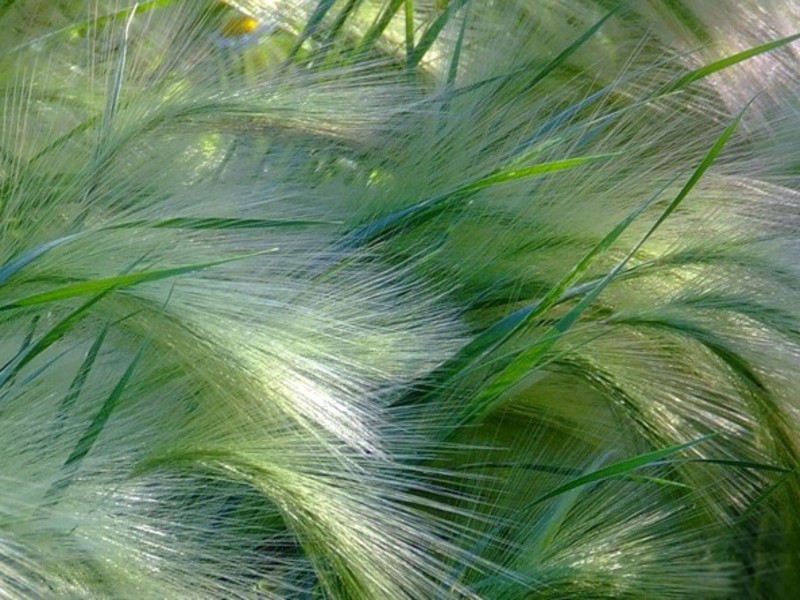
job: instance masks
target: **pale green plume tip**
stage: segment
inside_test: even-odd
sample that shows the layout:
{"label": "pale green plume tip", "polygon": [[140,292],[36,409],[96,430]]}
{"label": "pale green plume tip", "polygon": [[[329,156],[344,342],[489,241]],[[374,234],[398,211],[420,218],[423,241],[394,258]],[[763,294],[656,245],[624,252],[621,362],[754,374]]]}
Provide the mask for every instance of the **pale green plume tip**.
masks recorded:
{"label": "pale green plume tip", "polygon": [[800,583],[800,61],[800,4],[792,0],[239,0],[0,0],[0,598],[382,600],[592,598],[793,598]]}

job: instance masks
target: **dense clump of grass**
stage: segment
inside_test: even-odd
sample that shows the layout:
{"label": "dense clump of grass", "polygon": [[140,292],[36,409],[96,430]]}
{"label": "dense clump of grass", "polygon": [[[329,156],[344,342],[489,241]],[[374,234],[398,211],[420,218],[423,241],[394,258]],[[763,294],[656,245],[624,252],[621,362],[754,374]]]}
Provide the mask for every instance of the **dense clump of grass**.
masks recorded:
{"label": "dense clump of grass", "polygon": [[789,598],[800,583],[800,482],[797,477],[800,409],[800,167],[798,163],[800,8],[791,2],[368,0],[152,1],[4,0],[0,2],[0,592],[3,598],[754,598]]}

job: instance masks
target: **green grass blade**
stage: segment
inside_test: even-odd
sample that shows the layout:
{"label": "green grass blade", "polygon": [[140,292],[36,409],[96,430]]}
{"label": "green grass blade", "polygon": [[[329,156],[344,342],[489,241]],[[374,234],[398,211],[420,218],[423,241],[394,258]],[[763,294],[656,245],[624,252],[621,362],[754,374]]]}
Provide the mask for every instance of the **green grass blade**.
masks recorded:
{"label": "green grass blade", "polygon": [[65,236],[51,241],[25,253],[24,254],[0,267],[0,285],[4,285],[8,280],[27,266],[51,250],[61,245],[78,237],[80,234]]}
{"label": "green grass blade", "polygon": [[355,55],[360,55],[370,51],[388,26],[405,0],[390,0],[389,3],[376,21],[367,31],[362,37],[360,42],[355,51]]}
{"label": "green grass blade", "polygon": [[757,46],[753,47],[741,52],[729,56],[694,70],[684,75],[674,82],[664,86],[656,92],[655,96],[662,96],[682,89],[687,87],[695,82],[754,57],[771,51],[787,45],[800,38],[800,33]]}
{"label": "green grass blade", "polygon": [[448,69],[447,84],[447,90],[451,89],[457,78],[462,50],[467,28],[470,7],[472,6],[470,0],[467,0],[467,5],[463,15],[458,37],[456,42]]}
{"label": "green grass blade", "polygon": [[504,392],[518,384],[541,362],[556,343],[578,320],[585,311],[596,299],[658,228],[680,205],[714,162],[734,132],[749,105],[749,103],[733,120],[726,128],[674,199],[661,214],[656,221],[623,260],[583,297],[577,305],[554,325],[549,332],[533,345],[520,353],[499,373],[492,378],[489,383],[466,408],[463,418],[466,422],[481,418],[493,409],[494,405]]}
{"label": "green grass blade", "polygon": [[76,136],[89,130],[97,124],[101,120],[101,115],[95,115],[86,119],[71,129],[66,133],[46,145],[30,158],[27,165],[30,166],[52,151],[60,148]]}
{"label": "green grass blade", "polygon": [[104,293],[114,290],[128,288],[144,283],[170,278],[238,261],[272,252],[272,250],[237,256],[227,259],[194,264],[176,268],[139,272],[67,285],[56,289],[26,297],[0,306],[1,311],[43,304],[94,293]]}
{"label": "green grass blade", "polygon": [[529,167],[505,169],[451,191],[423,201],[360,227],[345,238],[340,247],[345,248],[358,247],[374,241],[394,231],[422,221],[438,214],[452,204],[482,190],[492,186],[524,179],[537,177],[568,170],[611,158],[615,154],[603,154],[590,156],[576,157],[537,164]]}
{"label": "green grass blade", "polygon": [[690,8],[688,8],[682,0],[664,0],[664,5],[680,22],[684,26],[695,35],[702,44],[709,44],[712,40],[712,34],[699,18],[697,18]]}
{"label": "green grass blade", "polygon": [[711,464],[729,466],[743,469],[747,469],[761,471],[775,472],[785,474],[792,473],[796,469],[791,469],[772,464],[751,461],[747,461],[728,459],[691,459],[685,462]]}
{"label": "green grass blade", "polygon": [[729,124],[693,173],[690,178],[680,191],[676,197],[642,239],[634,250],[638,250],[660,226],[678,207],[702,178],[713,163],[717,158],[737,128],[747,110],[752,102],[752,99],[735,117]]}
{"label": "green grass blade", "polygon": [[4,385],[18,373],[22,368],[64,336],[72,327],[85,317],[89,310],[93,306],[111,291],[105,290],[95,296],[69,314],[55,325],[33,345],[22,350],[0,370],[0,388]]}
{"label": "green grass blade", "polygon": [[224,461],[245,463],[236,452],[228,449],[204,447],[187,450],[161,452],[154,456],[142,460],[135,465],[130,473],[130,477],[139,477],[156,471],[174,469],[201,464],[209,464]]}
{"label": "green grass blade", "polygon": [[58,420],[59,426],[63,423],[67,413],[74,404],[80,394],[107,335],[108,327],[104,327],[91,346],[71,383],[67,393],[60,403],[58,411]]}
{"label": "green grass blade", "polygon": [[[568,516],[579,500],[581,495],[581,486],[577,486],[571,489],[564,491],[548,509],[545,515],[538,519],[536,526],[529,531],[525,541],[521,544],[526,555],[533,556],[541,555],[550,546],[563,525]],[[589,472],[578,477],[572,481],[577,481],[598,472],[597,468],[606,461],[607,456],[602,456],[590,467]]]}
{"label": "green grass blade", "polygon": [[[417,46],[413,48],[408,60],[410,67],[416,67],[438,38],[441,32],[450,20],[454,18],[463,6],[469,3],[472,0],[451,0],[445,9],[423,33]],[[453,58],[457,63],[457,55],[460,50],[460,40],[463,36],[463,32],[460,36]]]}
{"label": "green grass blade", "polygon": [[712,439],[717,434],[711,434],[689,442],[665,448],[633,457],[593,471],[569,481],[538,497],[526,505],[524,510],[528,510],[536,505],[576,489],[610,479],[627,475],[645,467],[659,465],[664,460],[682,451],[698,445]]}
{"label": "green grass blade", "polygon": [[412,71],[415,65],[412,61],[414,53],[414,9],[413,0],[405,0],[405,42],[406,62],[407,70]]}
{"label": "green grass blade", "polygon": [[788,470],[755,498],[735,521],[737,524],[744,522],[754,514],[778,489],[786,484],[792,476],[796,476],[798,472],[798,468]]}
{"label": "green grass blade", "polygon": [[[598,257],[608,250],[632,223],[654,202],[659,198],[670,182],[634,211],[633,211],[599,242],[571,269],[569,273],[541,299],[506,316],[480,333],[459,351],[456,356],[433,372],[427,382],[434,390],[449,381],[464,375],[488,353],[496,349],[554,306],[578,294],[590,290],[599,283],[575,287],[576,283],[583,277]],[[412,402],[419,402],[422,398],[416,397]]]}
{"label": "green grass blade", "polygon": [[[706,65],[688,73],[672,83],[659,88],[648,100],[652,100],[684,88],[711,75],[715,74],[746,60],[782,47],[800,38],[800,33],[752,48]],[[608,96],[622,82],[629,80],[624,76],[619,82],[601,89],[554,117],[528,140],[522,143],[513,155],[515,156],[523,152],[537,141],[566,122],[580,111]],[[612,112],[604,118],[610,120],[616,113]],[[470,90],[471,86],[458,92]],[[482,85],[488,81],[472,85]]]}
{"label": "green grass blade", "polygon": [[94,418],[87,429],[77,443],[75,447],[64,463],[64,468],[77,468],[89,452],[101,433],[123,394],[146,347],[146,343],[139,350]]}
{"label": "green grass blade", "polygon": [[287,60],[290,61],[295,57],[302,46],[309,38],[316,34],[322,22],[332,7],[336,4],[336,0],[319,0],[316,7],[307,21],[303,29],[288,54]]}
{"label": "green grass blade", "polygon": [[[615,478],[622,478],[627,479],[636,474],[638,470],[648,467],[663,464],[664,460],[681,452],[704,442],[716,436],[716,434],[711,434],[687,443],[672,446],[630,458],[576,477],[527,503],[516,511],[517,517],[495,526],[471,551],[475,556],[485,550],[494,540],[498,539],[499,534],[512,532],[518,522],[523,522],[526,514],[537,505],[580,488]],[[466,565],[461,564],[457,567],[451,575],[448,584],[458,581],[466,570]]]}
{"label": "green grass blade", "polygon": [[[542,68],[524,88],[528,92],[560,66],[573,54],[598,32],[601,27],[613,16],[619,11],[618,7],[608,13],[580,36],[564,50]],[[517,80],[532,69],[536,68],[537,62],[531,62],[520,68],[516,68],[505,74],[488,78],[453,91],[454,94],[465,94],[490,84],[497,83],[504,83]]]}
{"label": "green grass blade", "polygon": [[595,155],[576,157],[536,164],[529,167],[506,169],[460,188],[459,193],[472,193],[498,184],[547,174],[571,169],[600,161],[606,160],[618,156],[615,152]]}
{"label": "green grass blade", "polygon": [[587,30],[536,74],[532,80],[525,86],[524,91],[531,91],[536,85],[547,77],[552,72],[561,66],[571,56],[587,42],[602,28],[604,24],[618,12],[619,8],[614,8]]}
{"label": "green grass blade", "polygon": [[363,0],[348,0],[348,3],[345,5],[337,16],[331,27],[329,35],[327,39],[327,44],[333,44],[347,20],[356,11]]}
{"label": "green grass blade", "polygon": [[147,346],[146,342],[136,354],[101,407],[95,415],[91,422],[80,438],[62,466],[63,475],[49,487],[44,496],[44,505],[51,505],[56,502],[58,497],[70,484],[81,463],[91,450],[117,406]]}

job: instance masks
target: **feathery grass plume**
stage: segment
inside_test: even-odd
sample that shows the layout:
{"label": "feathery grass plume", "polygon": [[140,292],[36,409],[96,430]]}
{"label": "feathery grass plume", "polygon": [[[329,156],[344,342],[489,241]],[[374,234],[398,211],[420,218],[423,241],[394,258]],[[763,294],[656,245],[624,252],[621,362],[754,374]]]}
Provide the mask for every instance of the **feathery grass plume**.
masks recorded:
{"label": "feathery grass plume", "polygon": [[800,102],[800,5],[790,1],[467,0],[152,0],[4,0],[0,13],[0,598],[310,598],[362,599],[685,598],[789,598],[800,583],[800,482],[797,478],[800,374]]}

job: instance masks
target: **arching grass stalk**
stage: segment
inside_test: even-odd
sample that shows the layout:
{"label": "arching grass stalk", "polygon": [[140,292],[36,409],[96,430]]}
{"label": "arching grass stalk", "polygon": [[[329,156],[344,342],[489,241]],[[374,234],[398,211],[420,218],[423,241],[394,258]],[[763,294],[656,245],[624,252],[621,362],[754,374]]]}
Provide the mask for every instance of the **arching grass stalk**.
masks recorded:
{"label": "arching grass stalk", "polygon": [[799,8],[794,1],[698,1],[252,0],[66,1],[0,0],[0,569],[0,596],[7,598],[272,598],[277,599],[792,598],[800,584],[798,446],[800,370]]}

